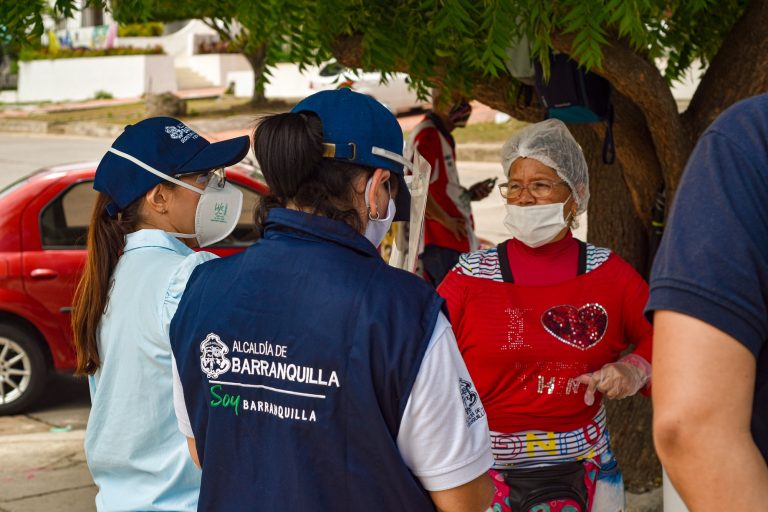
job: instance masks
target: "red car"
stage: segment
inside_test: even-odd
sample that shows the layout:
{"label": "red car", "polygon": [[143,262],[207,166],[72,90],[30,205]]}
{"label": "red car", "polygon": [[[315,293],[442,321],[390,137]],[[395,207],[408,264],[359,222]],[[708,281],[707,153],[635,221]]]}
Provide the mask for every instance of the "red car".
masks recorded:
{"label": "red car", "polygon": [[[92,208],[97,194],[92,188],[96,162],[44,168],[0,191],[0,312],[0,415],[16,413],[32,405],[44,390],[48,376],[53,371],[72,371],[76,361],[70,323],[74,291],[86,258],[85,241]],[[267,189],[263,182],[256,179],[257,173],[251,166],[239,165],[228,170],[228,179],[244,193],[243,210],[237,227],[229,238],[207,249],[221,256],[239,252],[252,243],[254,211]]]}

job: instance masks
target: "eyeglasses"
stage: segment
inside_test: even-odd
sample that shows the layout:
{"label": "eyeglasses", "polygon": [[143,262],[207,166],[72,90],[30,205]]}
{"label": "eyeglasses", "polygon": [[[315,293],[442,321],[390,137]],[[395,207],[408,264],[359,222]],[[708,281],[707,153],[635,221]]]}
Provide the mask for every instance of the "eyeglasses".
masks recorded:
{"label": "eyeglasses", "polygon": [[554,182],[546,180],[537,180],[531,182],[527,185],[523,185],[519,183],[513,182],[509,184],[502,184],[498,185],[501,196],[505,199],[518,199],[521,195],[523,190],[527,189],[530,195],[537,199],[546,199],[550,197],[555,187],[565,183],[564,181]]}
{"label": "eyeglasses", "polygon": [[[223,189],[226,182],[225,168],[217,168],[205,173],[196,174],[194,183],[206,187],[212,182],[215,188]],[[189,176],[187,173],[174,176],[178,179],[182,178],[185,176]]]}

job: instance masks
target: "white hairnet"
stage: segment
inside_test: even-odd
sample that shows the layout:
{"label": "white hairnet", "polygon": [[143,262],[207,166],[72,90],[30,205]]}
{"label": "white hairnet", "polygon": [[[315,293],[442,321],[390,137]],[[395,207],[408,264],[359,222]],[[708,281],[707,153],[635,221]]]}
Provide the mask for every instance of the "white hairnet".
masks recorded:
{"label": "white hairnet", "polygon": [[502,148],[501,157],[505,174],[508,178],[511,165],[518,157],[532,158],[553,169],[556,173],[570,188],[578,207],[577,214],[581,214],[587,210],[589,195],[589,182],[587,164],[581,148],[562,121],[555,119],[550,119],[527,126],[514,134],[506,141]]}

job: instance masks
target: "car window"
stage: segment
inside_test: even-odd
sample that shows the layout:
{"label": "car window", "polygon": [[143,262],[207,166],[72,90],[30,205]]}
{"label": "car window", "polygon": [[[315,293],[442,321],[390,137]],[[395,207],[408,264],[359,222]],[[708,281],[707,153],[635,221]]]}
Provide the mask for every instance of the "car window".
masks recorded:
{"label": "car window", "polygon": [[243,208],[237,225],[233,232],[226,238],[220,242],[211,246],[220,248],[229,247],[246,247],[252,244],[255,240],[255,212],[261,200],[261,195],[253,190],[230,181],[228,181],[243,193]]}
{"label": "car window", "polygon": [[93,181],[84,181],[71,186],[53,200],[43,209],[40,218],[42,246],[46,249],[82,249],[86,247],[87,231],[93,207],[96,201],[97,193],[93,188]]}

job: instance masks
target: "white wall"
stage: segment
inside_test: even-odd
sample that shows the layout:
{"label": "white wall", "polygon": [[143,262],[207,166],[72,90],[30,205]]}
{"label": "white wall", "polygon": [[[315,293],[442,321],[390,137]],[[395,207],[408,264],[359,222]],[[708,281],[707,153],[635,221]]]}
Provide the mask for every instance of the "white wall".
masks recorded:
{"label": "white wall", "polygon": [[229,82],[227,78],[229,73],[235,72],[252,71],[252,68],[246,58],[241,54],[199,54],[188,57],[186,66],[204,77],[215,86],[227,86]]}
{"label": "white wall", "polygon": [[[298,64],[280,63],[271,69],[269,81],[265,88],[265,97],[273,99],[297,99],[305,97],[317,91],[310,88],[310,79],[318,73],[318,68],[314,66],[307,67],[303,73],[299,71]],[[238,71],[228,73],[224,84],[235,83],[234,95],[238,97],[252,97],[254,82],[254,75],[249,65],[248,71]]]}
{"label": "white wall", "polygon": [[16,90],[4,90],[0,92],[0,103],[14,103],[18,102],[18,94]]}
{"label": "white wall", "polygon": [[116,98],[128,98],[139,97],[146,92],[154,92],[177,91],[172,57],[165,55],[135,55],[28,61],[19,63],[18,102],[82,100],[93,98],[97,91],[107,91]]}
{"label": "white wall", "polygon": [[195,54],[197,46],[203,38],[214,38],[218,41],[218,36],[215,31],[199,20],[192,20],[181,29],[171,34],[157,37],[118,37],[115,42],[115,46],[130,46],[140,48],[157,46],[161,46],[166,54],[175,58],[176,66],[186,66],[188,58]]}

